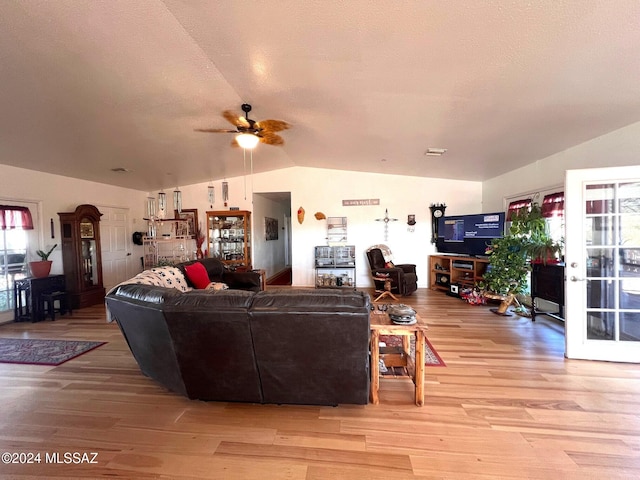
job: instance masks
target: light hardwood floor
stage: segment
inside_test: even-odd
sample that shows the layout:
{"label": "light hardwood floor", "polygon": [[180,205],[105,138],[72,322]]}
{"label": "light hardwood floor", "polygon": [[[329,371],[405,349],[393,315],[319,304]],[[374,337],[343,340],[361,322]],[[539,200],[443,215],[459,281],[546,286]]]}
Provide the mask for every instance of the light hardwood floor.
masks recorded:
{"label": "light hardwood floor", "polygon": [[[261,479],[556,479],[640,479],[640,365],[565,360],[562,324],[540,316],[535,323],[525,318],[496,316],[481,306],[472,306],[443,294],[422,289],[402,301],[413,306],[430,324],[428,337],[448,366],[426,368],[424,408],[414,406],[412,385],[409,381],[381,380],[380,405],[327,407],[260,405],[192,401],[167,391],[141,374],[115,324],[106,324],[103,306],[80,310],[51,322],[9,324],[0,327],[0,337],[100,340],[108,344],[57,367],[0,364],[0,452],[40,452],[41,464],[0,465],[0,478]],[[63,462],[65,452],[97,453],[96,464],[45,463],[45,453],[58,452]]]}

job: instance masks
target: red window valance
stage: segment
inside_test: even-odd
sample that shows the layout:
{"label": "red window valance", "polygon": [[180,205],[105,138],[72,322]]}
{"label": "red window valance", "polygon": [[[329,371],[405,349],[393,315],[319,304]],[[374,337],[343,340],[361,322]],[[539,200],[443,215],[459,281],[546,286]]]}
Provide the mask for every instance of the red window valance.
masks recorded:
{"label": "red window valance", "polygon": [[556,193],[545,195],[543,201],[541,209],[542,215],[544,217],[562,217],[564,214],[564,192],[556,192]]}
{"label": "red window valance", "polygon": [[9,229],[16,229],[31,230],[34,228],[31,214],[27,207],[3,205],[0,205],[0,229],[4,230]]}
{"label": "red window valance", "polygon": [[532,199],[523,199],[510,202],[507,212],[506,219],[508,221],[512,221],[514,216],[522,209],[527,208],[525,209],[530,210],[532,203]]}

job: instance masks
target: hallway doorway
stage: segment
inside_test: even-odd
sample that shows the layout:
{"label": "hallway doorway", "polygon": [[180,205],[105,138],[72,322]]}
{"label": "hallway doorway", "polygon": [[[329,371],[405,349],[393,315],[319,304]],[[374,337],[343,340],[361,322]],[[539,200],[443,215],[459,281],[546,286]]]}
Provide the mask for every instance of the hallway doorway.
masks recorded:
{"label": "hallway doorway", "polygon": [[271,277],[267,279],[266,284],[274,286],[290,286],[292,283],[292,271],[291,267],[286,267],[285,269],[277,273]]}
{"label": "hallway doorway", "polygon": [[291,192],[261,192],[253,194],[253,210],[252,214],[253,238],[253,268],[266,270],[267,285],[292,285],[292,259],[291,213]]}

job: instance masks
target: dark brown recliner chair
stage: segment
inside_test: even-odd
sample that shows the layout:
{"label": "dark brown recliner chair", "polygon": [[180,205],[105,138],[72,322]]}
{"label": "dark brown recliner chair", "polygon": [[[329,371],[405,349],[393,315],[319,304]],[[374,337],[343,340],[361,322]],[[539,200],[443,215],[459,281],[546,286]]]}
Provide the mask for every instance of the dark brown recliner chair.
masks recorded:
{"label": "dark brown recliner chair", "polygon": [[398,264],[388,268],[381,248],[373,247],[366,252],[375,286],[377,291],[385,291],[384,284],[386,279],[391,281],[391,292],[406,296],[417,290],[417,282],[416,265],[412,264]]}

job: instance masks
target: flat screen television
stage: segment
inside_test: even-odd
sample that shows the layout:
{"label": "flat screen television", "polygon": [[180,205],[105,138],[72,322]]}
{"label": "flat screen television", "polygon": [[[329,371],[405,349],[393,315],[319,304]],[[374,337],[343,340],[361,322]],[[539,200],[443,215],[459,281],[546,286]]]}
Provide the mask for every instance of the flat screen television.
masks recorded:
{"label": "flat screen television", "polygon": [[439,253],[444,253],[471,256],[485,256],[486,249],[493,239],[503,237],[505,228],[505,212],[500,212],[478,214],[440,217],[438,227],[438,236],[436,242],[436,247]]}

